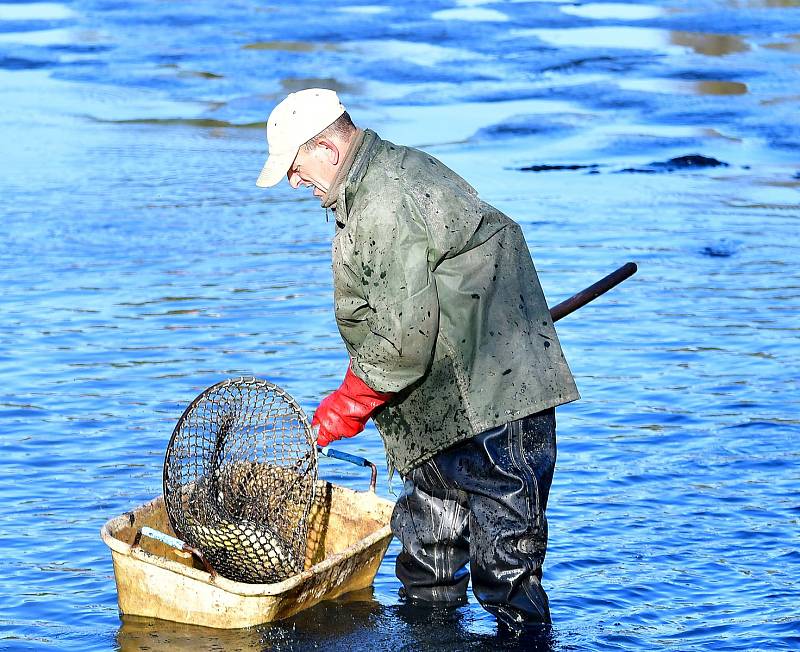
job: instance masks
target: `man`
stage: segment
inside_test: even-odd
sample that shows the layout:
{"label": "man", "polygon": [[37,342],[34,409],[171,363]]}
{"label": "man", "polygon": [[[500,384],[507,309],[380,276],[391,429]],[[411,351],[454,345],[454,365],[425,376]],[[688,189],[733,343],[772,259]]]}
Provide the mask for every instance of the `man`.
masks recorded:
{"label": "man", "polygon": [[397,470],[406,482],[392,516],[392,529],[404,547],[396,562],[402,597],[420,603],[459,603],[465,599],[469,560],[474,594],[483,606],[511,629],[550,621],[548,601],[540,582],[547,541],[546,506],[556,458],[554,406],[578,399],[520,226],[481,199],[466,181],[429,154],[385,141],[372,131],[356,128],[333,90],[309,89],[288,95],[270,114],[267,125],[269,156],[256,184],[268,188],[286,177],[293,188],[309,187],[324,207],[334,210],[333,269],[336,321],[351,358],[341,386],[321,402],[313,417],[320,446],[361,432],[369,418],[373,418],[385,445],[390,471]]}

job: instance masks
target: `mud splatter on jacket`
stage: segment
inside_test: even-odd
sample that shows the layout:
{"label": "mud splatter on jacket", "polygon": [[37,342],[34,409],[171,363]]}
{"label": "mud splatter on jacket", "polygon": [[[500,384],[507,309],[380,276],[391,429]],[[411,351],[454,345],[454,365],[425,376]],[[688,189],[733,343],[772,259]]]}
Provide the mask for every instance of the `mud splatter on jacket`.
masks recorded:
{"label": "mud splatter on jacket", "polygon": [[416,149],[394,145],[368,129],[336,197],[336,233],[333,244],[335,312],[338,328],[351,356],[353,372],[376,390],[398,393],[393,400],[373,417],[386,447],[389,466],[404,475],[441,450],[495,426],[580,397],[565,360],[522,231],[516,223],[478,197],[473,187],[435,158]]}

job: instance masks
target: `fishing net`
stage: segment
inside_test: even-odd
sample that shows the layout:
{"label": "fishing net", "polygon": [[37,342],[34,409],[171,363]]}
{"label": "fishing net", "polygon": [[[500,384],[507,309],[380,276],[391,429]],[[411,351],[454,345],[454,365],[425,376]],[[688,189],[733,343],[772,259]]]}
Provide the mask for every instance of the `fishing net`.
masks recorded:
{"label": "fishing net", "polygon": [[306,415],[290,396],[274,384],[255,378],[228,379],[205,390],[187,408],[175,427],[166,452],[163,477],[164,498],[170,523],[177,536],[200,550],[215,570],[229,579],[250,583],[267,583],[280,581],[303,570],[308,532],[309,515],[314,501],[317,476],[316,447]]}

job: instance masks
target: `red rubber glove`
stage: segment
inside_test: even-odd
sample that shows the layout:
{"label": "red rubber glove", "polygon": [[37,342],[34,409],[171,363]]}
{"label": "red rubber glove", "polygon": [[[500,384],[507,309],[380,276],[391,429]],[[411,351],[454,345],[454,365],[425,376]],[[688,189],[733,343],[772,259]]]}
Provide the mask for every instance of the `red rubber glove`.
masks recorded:
{"label": "red rubber glove", "polygon": [[322,401],[313,416],[312,427],[318,426],[317,445],[324,447],[344,437],[353,437],[364,429],[366,423],[375,411],[390,400],[393,394],[375,391],[353,373],[349,366],[341,386]]}

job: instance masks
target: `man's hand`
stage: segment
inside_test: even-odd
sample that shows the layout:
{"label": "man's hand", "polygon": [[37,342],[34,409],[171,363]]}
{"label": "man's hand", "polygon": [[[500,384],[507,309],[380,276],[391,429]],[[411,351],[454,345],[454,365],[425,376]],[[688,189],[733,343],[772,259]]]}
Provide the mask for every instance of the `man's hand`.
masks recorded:
{"label": "man's hand", "polygon": [[394,394],[375,391],[354,374],[349,366],[344,380],[339,388],[324,399],[315,412],[312,421],[312,427],[318,426],[317,437],[317,445],[324,447],[344,437],[352,437],[363,430],[367,421],[377,409],[389,401]]}

